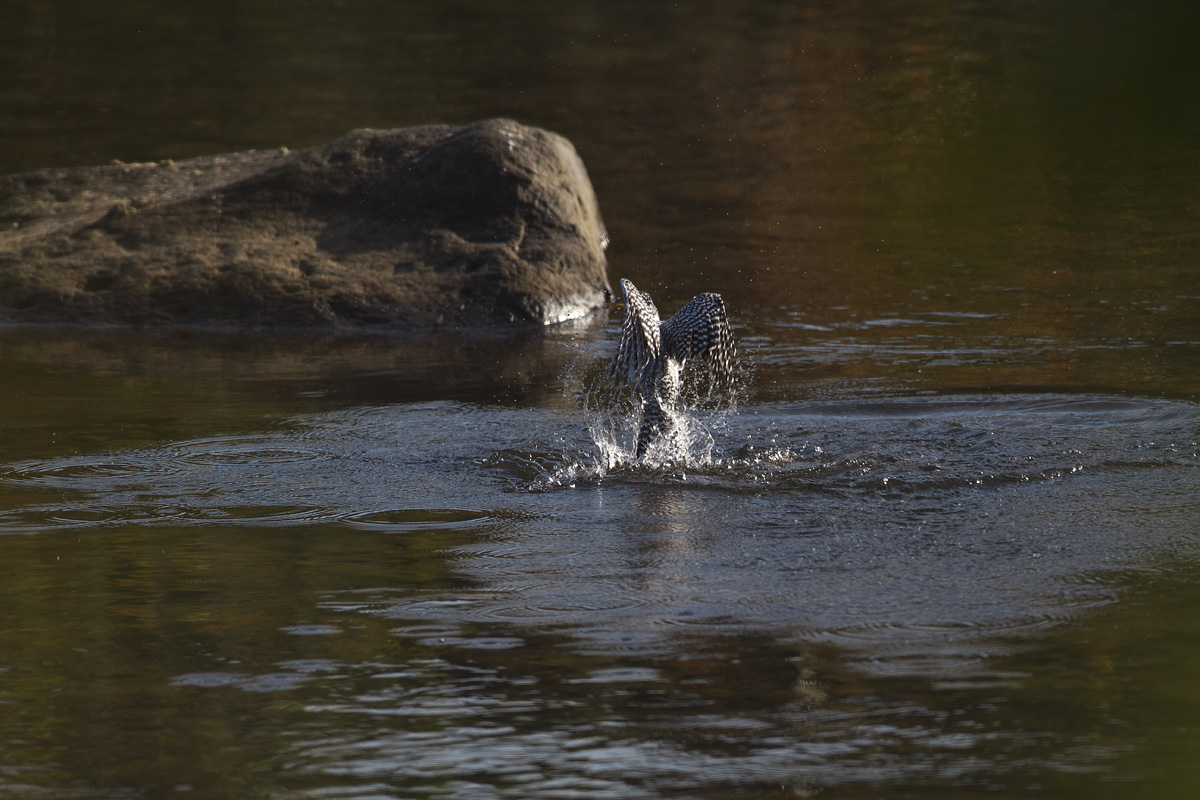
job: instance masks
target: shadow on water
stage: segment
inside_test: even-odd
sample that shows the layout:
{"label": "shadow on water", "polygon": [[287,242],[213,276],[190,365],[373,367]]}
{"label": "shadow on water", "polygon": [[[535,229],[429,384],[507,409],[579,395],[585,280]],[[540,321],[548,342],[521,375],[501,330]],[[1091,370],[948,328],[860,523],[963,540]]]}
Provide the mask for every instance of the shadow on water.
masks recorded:
{"label": "shadow on water", "polygon": [[392,334],[311,331],[241,332],[215,329],[149,330],[45,328],[0,328],[0,367],[9,384],[0,397],[0,461],[34,455],[143,445],[156,441],[211,433],[256,430],[264,424],[306,411],[400,401],[446,400],[490,404],[558,402],[559,375],[576,354],[561,343],[603,325],[606,317],[601,311],[589,318],[558,327],[549,338],[541,330],[404,332]]}

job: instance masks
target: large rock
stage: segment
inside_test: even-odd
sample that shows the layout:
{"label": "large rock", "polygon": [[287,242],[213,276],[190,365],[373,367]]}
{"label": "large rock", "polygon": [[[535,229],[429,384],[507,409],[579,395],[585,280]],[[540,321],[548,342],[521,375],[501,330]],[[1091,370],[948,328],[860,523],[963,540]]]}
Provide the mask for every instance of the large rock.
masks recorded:
{"label": "large rock", "polygon": [[581,315],[601,304],[608,287],[603,250],[606,240],[593,189],[574,147],[562,136],[506,120],[490,120],[463,127],[439,125],[388,131],[356,130],[327,145],[299,151],[250,152],[172,162],[45,170],[0,178],[0,322],[166,323],[238,325],[471,326],[513,322],[552,323]]}

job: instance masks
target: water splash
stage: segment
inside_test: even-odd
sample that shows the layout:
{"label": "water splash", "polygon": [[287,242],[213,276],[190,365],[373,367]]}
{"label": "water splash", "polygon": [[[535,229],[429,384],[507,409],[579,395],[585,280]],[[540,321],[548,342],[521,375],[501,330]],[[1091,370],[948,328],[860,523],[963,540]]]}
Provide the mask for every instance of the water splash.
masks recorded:
{"label": "water splash", "polygon": [[630,386],[615,386],[608,373],[607,358],[591,358],[586,344],[583,351],[563,372],[563,394],[582,413],[592,448],[582,452],[565,447],[560,461],[539,475],[528,487],[534,491],[597,483],[614,474],[627,474],[654,477],[686,478],[688,473],[709,471],[722,465],[725,459],[718,444],[719,436],[737,410],[749,384],[750,369],[740,358],[735,367],[735,381],[731,391],[717,392],[702,370],[694,370],[700,380],[689,380],[677,404],[663,409],[669,418],[666,432],[651,443],[641,457],[637,457],[636,448],[641,415],[641,397]]}

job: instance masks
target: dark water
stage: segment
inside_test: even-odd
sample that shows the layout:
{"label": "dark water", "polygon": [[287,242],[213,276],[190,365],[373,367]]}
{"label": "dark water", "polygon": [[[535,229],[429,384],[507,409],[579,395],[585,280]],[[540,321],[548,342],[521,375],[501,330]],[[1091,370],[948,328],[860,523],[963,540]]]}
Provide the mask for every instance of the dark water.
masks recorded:
{"label": "dark water", "polygon": [[1191,39],[1200,15],[1187,3],[778,3],[220,3],[14,4],[0,29],[0,172],[321,142],[349,129],[509,116],[568,134],[589,166],[612,238],[610,275],[635,279],[669,313],[698,290],[723,293],[737,329],[744,374],[737,408],[696,411],[689,461],[666,465],[630,464],[631,421],[600,378],[616,337],[616,316],[547,332],[388,337],[265,332],[25,330],[0,331],[0,797],[638,798],[1195,797],[1200,738],[1200,239],[1197,214],[1200,72]]}

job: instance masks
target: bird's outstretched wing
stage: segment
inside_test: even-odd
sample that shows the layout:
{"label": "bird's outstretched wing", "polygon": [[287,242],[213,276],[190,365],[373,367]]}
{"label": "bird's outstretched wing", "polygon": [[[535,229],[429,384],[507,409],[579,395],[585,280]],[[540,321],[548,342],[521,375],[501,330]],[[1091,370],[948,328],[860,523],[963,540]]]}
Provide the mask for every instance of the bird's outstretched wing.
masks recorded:
{"label": "bird's outstretched wing", "polygon": [[662,352],[682,363],[690,358],[708,365],[716,387],[724,389],[732,386],[735,349],[724,303],[720,295],[713,293],[703,293],[693,298],[662,326]]}
{"label": "bird's outstretched wing", "polygon": [[625,310],[617,352],[610,366],[610,373],[615,382],[627,382],[640,389],[648,389],[654,384],[662,367],[660,357],[662,349],[659,314],[653,302],[648,295],[640,291],[628,279],[621,279],[620,284],[625,300]]}

